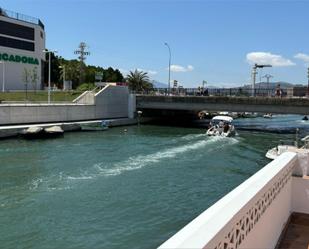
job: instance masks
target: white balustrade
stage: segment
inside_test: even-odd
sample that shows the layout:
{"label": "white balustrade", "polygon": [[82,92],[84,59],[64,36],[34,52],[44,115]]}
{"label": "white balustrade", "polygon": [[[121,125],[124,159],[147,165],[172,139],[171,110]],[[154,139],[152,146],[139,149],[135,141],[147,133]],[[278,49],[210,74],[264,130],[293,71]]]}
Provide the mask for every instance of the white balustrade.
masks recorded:
{"label": "white balustrade", "polygon": [[[251,248],[275,248],[282,231],[286,224],[292,212],[300,212],[309,213],[309,180],[305,180],[300,177],[292,177],[293,172],[305,171],[304,168],[309,163],[308,159],[300,158],[299,161],[296,153],[286,152],[260,170],[205,211],[159,247],[159,249],[222,249]],[[302,160],[308,160],[303,163]]]}

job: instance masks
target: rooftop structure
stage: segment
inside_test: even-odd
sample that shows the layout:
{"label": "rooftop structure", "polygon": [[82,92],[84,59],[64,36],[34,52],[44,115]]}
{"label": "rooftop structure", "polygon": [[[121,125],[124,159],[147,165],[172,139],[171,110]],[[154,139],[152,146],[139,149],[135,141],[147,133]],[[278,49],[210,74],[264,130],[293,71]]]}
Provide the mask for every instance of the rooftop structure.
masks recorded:
{"label": "rooftop structure", "polygon": [[43,29],[44,29],[44,25],[41,21],[40,19],[34,17],[19,13],[8,10],[1,8],[0,9],[0,16],[3,16],[17,20],[30,23],[39,25]]}
{"label": "rooftop structure", "polygon": [[44,88],[44,67],[45,55],[43,51],[45,50],[45,38],[44,25],[39,19],[22,14],[0,8],[0,76],[1,74],[0,84],[2,92],[13,90],[38,90]]}

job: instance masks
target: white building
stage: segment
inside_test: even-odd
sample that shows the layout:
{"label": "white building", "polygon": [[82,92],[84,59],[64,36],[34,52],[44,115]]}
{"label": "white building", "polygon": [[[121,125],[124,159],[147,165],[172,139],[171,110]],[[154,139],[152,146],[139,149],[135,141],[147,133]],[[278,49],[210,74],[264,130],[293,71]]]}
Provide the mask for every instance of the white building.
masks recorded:
{"label": "white building", "polygon": [[45,54],[43,51],[45,48],[45,35],[43,23],[38,19],[17,13],[0,8],[0,90],[24,90],[27,84],[27,89],[42,89],[43,87]]}

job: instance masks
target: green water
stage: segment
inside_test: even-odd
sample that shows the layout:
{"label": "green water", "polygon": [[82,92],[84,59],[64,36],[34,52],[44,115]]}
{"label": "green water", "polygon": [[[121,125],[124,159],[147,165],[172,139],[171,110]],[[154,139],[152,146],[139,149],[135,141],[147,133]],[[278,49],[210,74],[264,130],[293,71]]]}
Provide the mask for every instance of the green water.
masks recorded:
{"label": "green water", "polygon": [[239,131],[238,137],[230,138],[205,137],[205,129],[146,126],[136,126],[113,128],[103,132],[67,133],[60,139],[30,141],[14,139],[15,140],[0,140],[0,248],[65,248],[148,249],[157,247],[204,210],[269,162],[264,156],[267,149],[278,144],[280,139],[293,140],[293,134],[275,134],[259,132]]}

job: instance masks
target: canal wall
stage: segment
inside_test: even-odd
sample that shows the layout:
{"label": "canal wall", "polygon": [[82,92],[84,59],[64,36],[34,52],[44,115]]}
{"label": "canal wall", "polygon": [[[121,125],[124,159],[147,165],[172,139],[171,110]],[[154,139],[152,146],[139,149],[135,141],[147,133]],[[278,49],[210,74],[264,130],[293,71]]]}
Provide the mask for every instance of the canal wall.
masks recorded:
{"label": "canal wall", "polygon": [[121,86],[108,86],[96,93],[90,92],[88,91],[75,100],[71,103],[54,103],[50,104],[44,103],[17,103],[7,104],[5,103],[0,105],[0,125],[26,124],[37,123],[60,122],[65,122],[87,120],[106,119],[125,118],[132,116],[135,111],[132,107],[129,107],[129,92],[127,87]]}

